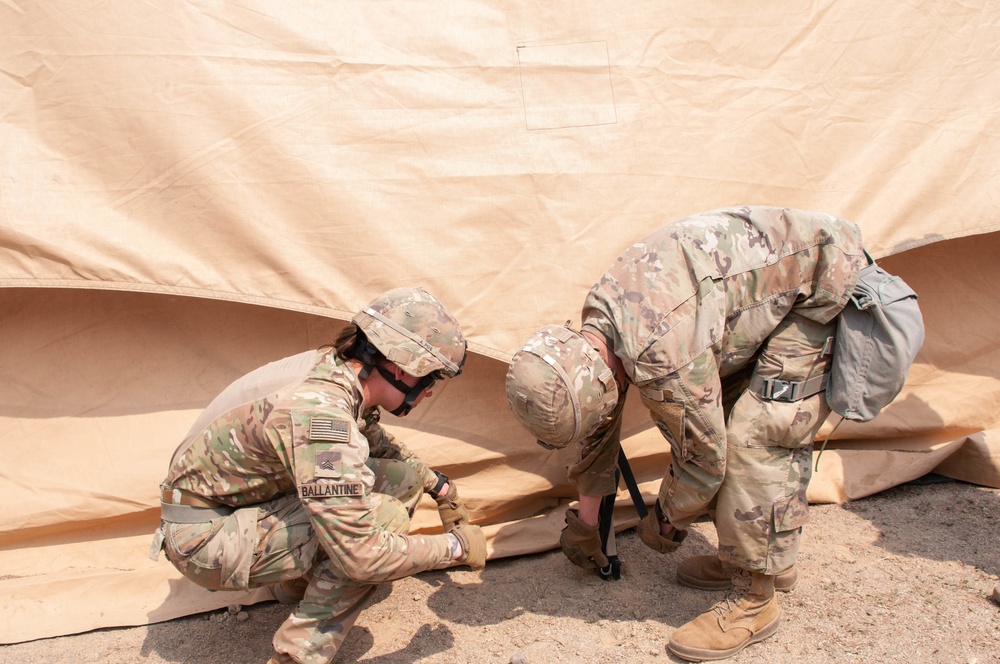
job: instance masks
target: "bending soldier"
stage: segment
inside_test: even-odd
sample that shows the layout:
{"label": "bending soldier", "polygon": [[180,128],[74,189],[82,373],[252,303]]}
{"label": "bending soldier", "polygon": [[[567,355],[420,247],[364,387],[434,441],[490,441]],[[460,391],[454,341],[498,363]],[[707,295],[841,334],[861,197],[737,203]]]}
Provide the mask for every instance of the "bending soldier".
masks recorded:
{"label": "bending soldier", "polygon": [[[480,570],[486,563],[485,539],[479,527],[471,525],[454,483],[428,467],[379,424],[380,407],[402,416],[421,403],[438,380],[460,374],[467,346],[457,322],[435,298],[420,288],[400,288],[383,293],[355,316],[333,345],[288,357],[251,372],[228,387],[206,408],[174,455],[162,488],[162,522],[157,537],[171,563],[193,582],[212,590],[242,590],[269,585],[278,600],[297,606],[274,635],[272,662],[330,662],[376,584],[461,563]],[[436,499],[446,533],[441,535],[408,535],[409,519],[424,491]]]}
{"label": "bending soldier", "polygon": [[776,632],[781,614],[773,591],[794,585],[799,536],[807,515],[806,489],[810,478],[813,438],[829,412],[824,396],[837,315],[848,301],[865,260],[858,226],[833,216],[771,207],[747,206],[697,214],[670,224],[628,248],[592,288],[584,303],[581,332],[550,324],[534,334],[512,358],[507,378],[507,399],[514,416],[548,448],[580,443],[579,460],[569,468],[569,481],[579,493],[579,510],[569,510],[560,545],[574,564],[606,566],[597,529],[599,500],[616,491],[615,469],[626,389],[632,383],[671,449],[671,460],[655,505],[639,527],[640,540],[662,554],[679,547],[691,522],[707,513],[714,519],[719,539],[718,555],[694,557],[678,564],[679,582],[701,589],[731,589],[734,594],[674,632],[667,647],[676,655],[691,660],[722,659]]}

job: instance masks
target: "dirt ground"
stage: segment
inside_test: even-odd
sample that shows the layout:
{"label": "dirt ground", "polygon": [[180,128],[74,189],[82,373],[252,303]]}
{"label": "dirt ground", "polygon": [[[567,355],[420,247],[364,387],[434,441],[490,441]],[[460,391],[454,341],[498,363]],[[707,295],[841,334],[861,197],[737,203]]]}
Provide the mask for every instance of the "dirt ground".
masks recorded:
{"label": "dirt ground", "polygon": [[[938,662],[976,664],[1000,661],[1000,607],[990,598],[1000,572],[1000,490],[953,482],[924,482],[905,485],[846,505],[814,505],[799,558],[800,580],[795,592],[780,596],[784,621],[777,635],[738,654],[731,662]],[[484,572],[454,571],[430,572],[382,586],[350,632],[336,661],[388,664],[433,663],[680,662],[664,650],[669,634],[724,595],[685,588],[674,580],[677,557],[714,551],[715,535],[710,523],[699,521],[675,556],[659,556],[643,546],[632,529],[618,535],[623,578],[609,582],[570,565],[558,551],[490,562]],[[268,660],[271,636],[289,609],[271,602],[135,628],[112,629],[0,647],[0,662],[52,664],[62,662],[245,664]]]}

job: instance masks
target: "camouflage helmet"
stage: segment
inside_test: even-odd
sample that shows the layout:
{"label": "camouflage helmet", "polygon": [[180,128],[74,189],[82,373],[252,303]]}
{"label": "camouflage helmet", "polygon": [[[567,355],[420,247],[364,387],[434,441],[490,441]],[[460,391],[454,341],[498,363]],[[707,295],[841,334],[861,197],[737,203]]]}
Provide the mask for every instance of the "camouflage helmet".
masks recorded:
{"label": "camouflage helmet", "polygon": [[451,378],[460,374],[465,359],[467,345],[458,322],[437,299],[420,287],[404,288],[390,290],[378,296],[351,319],[378,350],[390,361],[412,376],[421,377],[436,371]]}
{"label": "camouflage helmet", "polygon": [[516,419],[546,448],[561,448],[584,439],[593,433],[614,408],[618,398],[618,389],[611,369],[581,333],[563,326],[547,325],[533,334],[511,360],[506,378],[506,392],[508,404]]}

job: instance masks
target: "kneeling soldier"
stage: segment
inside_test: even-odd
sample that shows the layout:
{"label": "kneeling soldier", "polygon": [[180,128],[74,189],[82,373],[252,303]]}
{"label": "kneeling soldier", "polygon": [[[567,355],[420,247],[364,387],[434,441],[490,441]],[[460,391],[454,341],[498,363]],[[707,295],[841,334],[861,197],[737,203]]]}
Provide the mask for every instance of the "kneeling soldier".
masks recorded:
{"label": "kneeling soldier", "polygon": [[[481,528],[472,524],[452,482],[426,465],[379,424],[380,407],[402,417],[421,402],[437,381],[460,374],[467,346],[457,322],[435,298],[420,288],[399,288],[382,294],[356,315],[333,345],[288,357],[255,370],[230,385],[206,408],[174,455],[162,488],[162,521],[155,544],[189,580],[212,590],[244,590],[268,585],[277,599],[297,606],[274,635],[272,662],[330,662],[376,584],[461,563],[482,570],[487,555]],[[443,535],[408,535],[409,519],[424,491],[436,499],[445,531]]]}

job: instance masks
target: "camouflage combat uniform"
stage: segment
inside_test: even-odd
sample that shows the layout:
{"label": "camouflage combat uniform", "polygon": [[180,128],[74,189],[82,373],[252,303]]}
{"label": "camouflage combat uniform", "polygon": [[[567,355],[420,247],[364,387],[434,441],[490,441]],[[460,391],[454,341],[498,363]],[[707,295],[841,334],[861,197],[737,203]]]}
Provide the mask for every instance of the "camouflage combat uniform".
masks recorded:
{"label": "camouflage combat uniform", "polygon": [[[583,309],[583,328],[604,336],[672,450],[672,462],[658,494],[663,512],[675,528],[684,529],[701,514],[713,514],[719,534],[719,559],[749,570],[775,575],[792,566],[807,513],[806,489],[810,478],[813,437],[829,412],[822,392],[801,400],[788,402],[765,399],[747,387],[753,372],[762,378],[798,381],[822,377],[831,359],[825,352],[835,332],[835,318],[849,299],[864,259],[859,228],[834,216],[777,208],[751,206],[701,213],[670,224],[628,248],[590,291]],[[603,425],[584,442],[579,461],[570,468],[570,481],[581,494],[597,496],[615,492],[614,468],[619,442],[624,393]]]}
{"label": "camouflage combat uniform", "polygon": [[453,564],[449,541],[444,535],[408,535],[409,517],[424,491],[436,486],[439,478],[378,423],[378,408],[362,412],[362,390],[354,371],[327,348],[295,355],[262,367],[233,383],[209,405],[175,454],[163,486],[165,503],[181,503],[191,496],[221,505],[221,512],[232,511],[202,523],[172,523],[166,510],[162,527],[166,556],[186,577],[209,589],[247,589],[300,578],[306,594],[274,636],[275,651],[303,662],[327,662],[333,658],[374,584]]}

